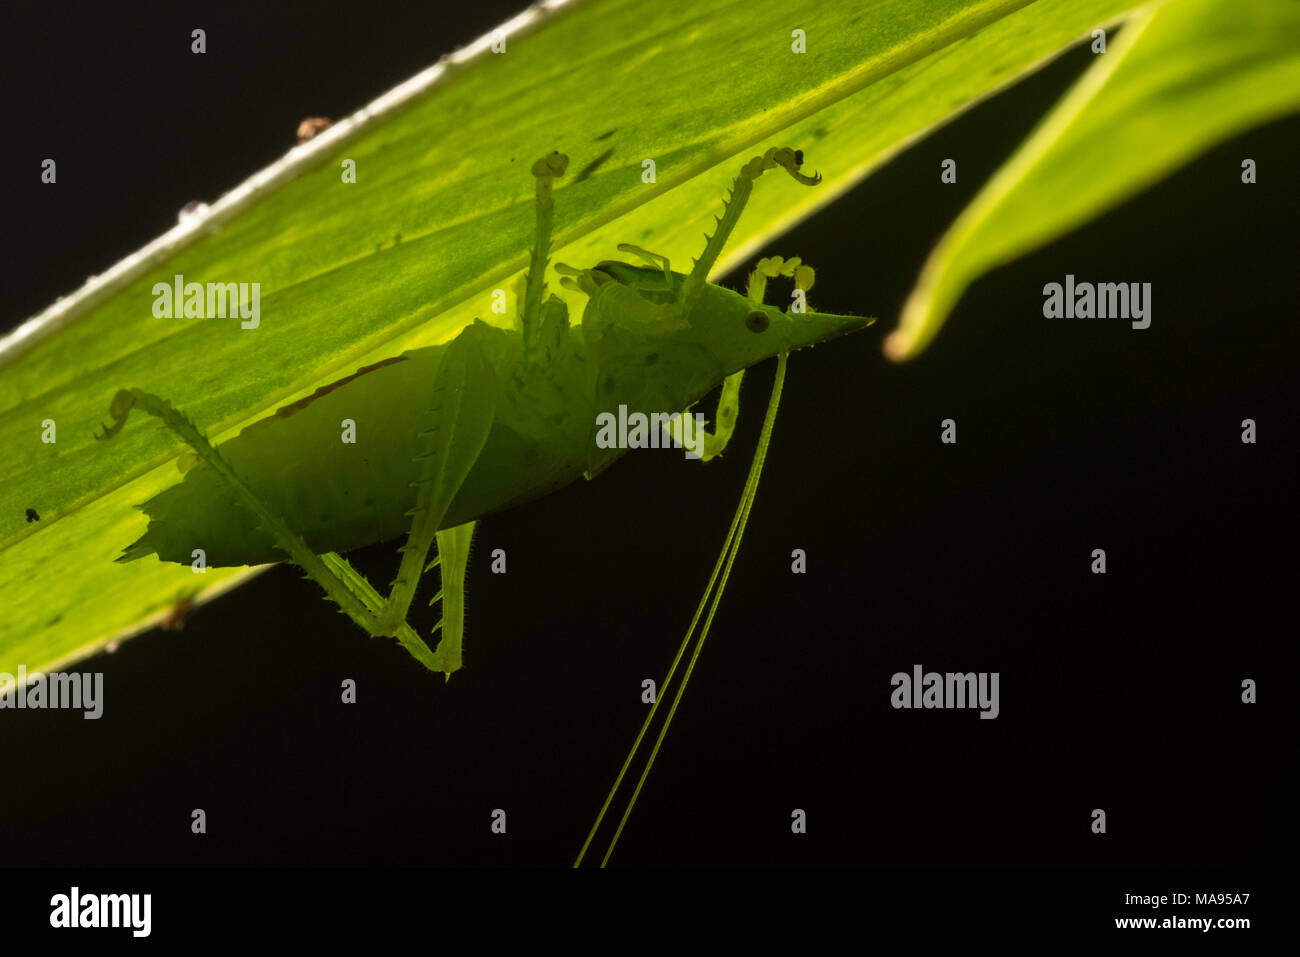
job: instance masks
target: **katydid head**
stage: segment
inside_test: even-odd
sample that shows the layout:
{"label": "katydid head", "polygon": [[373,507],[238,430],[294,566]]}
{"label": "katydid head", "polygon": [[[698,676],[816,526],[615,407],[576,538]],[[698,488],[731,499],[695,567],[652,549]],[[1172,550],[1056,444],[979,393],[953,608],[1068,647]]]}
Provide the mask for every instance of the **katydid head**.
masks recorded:
{"label": "katydid head", "polygon": [[[876,321],[867,317],[779,309],[720,286],[707,283],[685,302],[680,299],[687,276],[667,270],[606,260],[588,271],[559,267],[571,284],[592,296],[581,325],[591,355],[597,358],[603,377],[596,393],[598,403],[617,405],[613,382],[637,390],[618,399],[656,409],[679,409],[696,401],[725,377],[768,359],[862,329]],[[657,366],[655,375],[645,376],[644,370],[651,365]]]}
{"label": "katydid head", "polygon": [[756,302],[738,293],[713,284],[706,284],[689,305],[687,317],[691,332],[682,334],[693,337],[730,371],[737,371],[779,354],[797,350],[865,328],[874,322],[873,318],[806,311],[794,312]]}
{"label": "katydid head", "polygon": [[685,275],[673,272],[615,261],[603,261],[591,272],[599,283],[613,282],[637,294],[635,300],[653,304],[654,310],[643,329],[657,326],[670,337],[691,344],[733,372],[782,353],[796,350],[865,328],[875,322],[874,318],[803,311],[784,311],[777,307],[759,303],[741,294],[711,283],[705,285],[683,306],[678,304]]}

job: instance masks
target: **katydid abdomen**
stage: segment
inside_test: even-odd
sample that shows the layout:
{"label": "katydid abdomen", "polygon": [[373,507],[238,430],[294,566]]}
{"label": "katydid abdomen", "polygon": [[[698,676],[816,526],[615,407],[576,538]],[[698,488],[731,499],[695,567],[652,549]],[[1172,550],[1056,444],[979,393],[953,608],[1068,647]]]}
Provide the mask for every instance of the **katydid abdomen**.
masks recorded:
{"label": "katydid abdomen", "polygon": [[[412,444],[446,345],[418,349],[363,369],[251,425],[218,449],[238,473],[277,510],[316,552],[341,552],[400,537],[410,526],[409,512],[416,500]],[[456,494],[441,527],[451,527],[548,493],[578,478],[584,471],[590,423],[576,408],[590,408],[584,362],[571,346],[544,368],[522,376],[521,336],[480,323],[465,332],[479,338],[495,372],[498,401],[490,435],[467,480]],[[219,566],[279,562],[286,557],[211,467],[201,463],[187,472],[184,480],[140,506],[153,520],[145,535],[123,552],[124,562],[155,552],[161,560],[190,563],[195,548],[203,548],[206,565]]]}

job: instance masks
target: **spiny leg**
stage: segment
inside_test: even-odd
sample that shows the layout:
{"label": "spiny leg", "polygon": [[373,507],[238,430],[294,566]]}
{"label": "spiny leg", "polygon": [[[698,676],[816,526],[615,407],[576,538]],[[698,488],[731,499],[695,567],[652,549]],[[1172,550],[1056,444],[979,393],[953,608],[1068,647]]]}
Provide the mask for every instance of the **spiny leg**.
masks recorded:
{"label": "spiny leg", "polygon": [[[133,407],[158,417],[184,440],[235,493],[238,500],[271,533],[278,547],[300,566],[353,621],[373,637],[395,636],[417,660],[433,670],[452,671],[459,666],[463,608],[464,565],[469,548],[453,562],[452,600],[443,607],[456,606],[437,652],[431,652],[404,620],[439,524],[485,443],[494,416],[496,391],[492,370],[476,341],[461,336],[448,345],[436,376],[429,426],[417,435],[423,445],[414,460],[419,463],[417,505],[410,513],[414,518],[393,590],[386,600],[344,559],[333,552],[317,556],[265,500],[250,488],[193,423],[167,401],[141,390],[120,390],[109,408],[115,422],[96,438],[104,440],[114,437],[124,426]],[[452,641],[448,652],[439,654],[449,637]]]}
{"label": "spiny leg", "polygon": [[[780,166],[799,182],[808,185],[816,185],[821,179],[819,174],[809,177],[799,172],[803,159],[802,151],[789,148],[773,148],[747,162],[734,182],[731,194],[725,202],[723,217],[714,218],[718,228],[707,240],[705,249],[682,285],[680,299],[685,302],[702,287],[736,225],[751,193],[753,181],[765,171]],[[713,433],[704,430],[700,460],[706,462],[723,452],[733,435],[738,416],[740,386],[744,376],[743,369],[724,380],[715,418]],[[763,303],[767,279],[781,276],[794,279],[797,288],[807,292],[814,282],[814,272],[797,258],[770,257],[760,260],[749,276],[746,297],[759,304]],[[673,437],[682,444],[684,424],[680,418],[671,425]]]}
{"label": "spiny leg", "polygon": [[[463,625],[463,587],[467,546],[462,557],[443,563],[444,585],[449,567],[460,584],[451,588],[455,612],[447,623],[448,602],[444,602],[444,617],[435,628],[443,627],[443,639],[433,654],[404,620],[423,572],[440,563],[443,533],[436,531],[484,445],[494,416],[496,392],[493,373],[476,340],[463,334],[447,346],[438,368],[425,429],[416,434],[421,447],[413,459],[419,470],[413,486],[418,488],[416,507],[406,514],[414,517],[407,541],[399,550],[403,559],[386,600],[342,557],[330,552],[325,558],[328,567],[359,596],[376,618],[376,634],[396,637],[410,653],[429,668],[449,676],[460,667],[460,647]],[[439,556],[424,567],[424,562],[435,539],[439,542]],[[450,636],[455,656],[439,653]],[[440,598],[447,590],[446,586],[433,600]],[[472,536],[473,523],[467,525]]]}
{"label": "spiny leg", "polygon": [[[441,631],[442,635],[434,651],[404,621],[395,637],[411,654],[431,671],[441,672],[448,678],[462,666],[462,649],[465,615],[465,587],[470,545],[477,523],[470,522],[437,532],[436,539],[437,554],[424,569],[425,574],[436,566],[441,566],[441,588],[429,601],[430,605],[442,600],[442,616],[433,629],[434,634]],[[387,602],[342,556],[331,552],[321,556],[325,563],[343,579],[352,585],[370,610],[378,615]]]}
{"label": "spiny leg", "polygon": [[436,668],[449,676],[461,667],[465,616],[465,595],[467,568],[472,540],[476,527],[475,521],[437,532],[438,560],[441,564],[441,589],[430,602],[442,600],[442,617],[439,625],[442,635],[433,654]]}
{"label": "spiny leg", "polygon": [[525,363],[533,356],[540,323],[540,313],[545,284],[544,275],[548,260],[554,215],[553,179],[563,175],[568,166],[568,157],[558,152],[552,152],[534,163],[531,170],[536,179],[536,231],[534,244],[530,252],[530,264],[526,281],[524,298],[520,316],[521,331],[523,338]]}
{"label": "spiny leg", "polygon": [[[115,395],[110,411],[116,422],[95,438],[102,440],[110,439],[123,428],[133,406],[157,417],[189,444],[199,458],[209,464],[235,492],[242,505],[255,515],[271,533],[282,550],[325,590],[326,594],[358,625],[374,638],[382,636],[378,626],[378,615],[385,601],[365,579],[345,559],[333,552],[316,556],[301,538],[288,527],[269,505],[250,489],[197,428],[167,401],[141,390],[121,390]],[[431,670],[439,670],[433,654],[404,620],[395,637],[419,661]]]}
{"label": "spiny leg", "polygon": [[[465,615],[465,589],[470,545],[477,523],[470,522],[437,532],[436,539],[437,554],[424,569],[425,574],[436,566],[441,566],[441,589],[429,600],[429,605],[442,600],[442,616],[433,629],[433,633],[442,633],[438,646],[433,651],[407,623],[403,622],[395,637],[414,657],[432,671],[442,672],[447,679],[462,666],[462,650]],[[385,607],[386,599],[339,554],[331,552],[321,556],[327,566],[353,587],[371,611],[377,614]]]}
{"label": "spiny leg", "polygon": [[[386,599],[345,559],[333,551],[320,556],[325,565],[355,592],[371,612],[377,616],[384,606]],[[403,622],[395,637],[413,657],[431,671],[442,671],[449,676],[428,646],[407,623]]]}
{"label": "spiny leg", "polygon": [[716,219],[717,229],[707,240],[703,253],[694,263],[692,270],[682,285],[680,296],[682,301],[687,301],[701,289],[716,263],[748,200],[755,179],[765,171],[779,166],[785,169],[797,181],[806,185],[816,185],[821,179],[819,174],[809,177],[799,172],[803,159],[802,151],[789,148],[772,148],[762,155],[748,161],[734,181],[731,193],[725,202],[723,215]]}
{"label": "spiny leg", "polygon": [[413,486],[418,489],[415,507],[408,513],[414,519],[406,542],[399,550],[403,556],[389,596],[378,618],[382,634],[394,634],[403,623],[425,567],[426,560],[445,515],[485,445],[495,416],[496,388],[494,373],[470,327],[447,346],[436,373],[431,406],[423,429],[417,434],[418,450],[413,458],[418,470]]}

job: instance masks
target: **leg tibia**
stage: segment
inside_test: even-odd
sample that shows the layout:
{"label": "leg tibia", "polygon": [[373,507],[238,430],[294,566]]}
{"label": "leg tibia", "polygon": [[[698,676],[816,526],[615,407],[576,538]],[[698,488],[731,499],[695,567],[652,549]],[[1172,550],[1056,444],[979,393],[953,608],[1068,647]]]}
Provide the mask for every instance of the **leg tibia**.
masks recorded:
{"label": "leg tibia", "polygon": [[437,545],[441,568],[442,588],[439,596],[442,602],[441,638],[433,654],[433,667],[449,676],[462,666],[462,650],[465,622],[465,595],[469,554],[476,523],[471,522],[437,532]]}
{"label": "leg tibia", "polygon": [[[723,452],[732,438],[738,416],[740,387],[744,374],[743,369],[727,377],[723,382],[711,433],[705,428],[697,438],[699,444],[699,459],[705,463]],[[668,427],[672,437],[679,446],[688,446],[684,432],[684,422],[691,414],[688,410],[679,418],[672,421]]]}
{"label": "leg tibia", "polygon": [[[370,611],[376,615],[383,609],[386,601],[361,574],[354,569],[342,556],[332,552],[321,555],[322,562],[359,597]],[[443,671],[430,648],[407,623],[403,622],[394,636],[413,657],[431,671]]]}
{"label": "leg tibia", "polygon": [[731,194],[724,203],[724,213],[717,221],[717,229],[707,240],[705,248],[682,286],[681,297],[683,301],[689,300],[703,285],[716,263],[731,233],[735,227],[751,192],[753,183],[764,171],[778,167],[784,168],[797,181],[806,185],[815,185],[820,182],[820,175],[809,177],[799,172],[803,159],[802,151],[788,148],[772,148],[762,155],[753,158],[745,164],[734,182]]}
{"label": "leg tibia", "polygon": [[565,173],[569,157],[553,151],[533,164],[532,172],[536,179],[536,233],[526,280],[524,300],[521,313],[521,327],[526,361],[531,358],[537,333],[544,290],[544,275],[548,260],[554,215],[554,199],[552,193],[552,181]]}
{"label": "leg tibia", "polygon": [[417,494],[408,540],[402,548],[402,560],[387,603],[380,615],[379,626],[382,634],[394,634],[404,620],[425,567],[425,560],[447,511],[485,445],[494,419],[497,390],[493,371],[471,327],[449,344],[436,372],[431,405],[424,427],[416,438]]}

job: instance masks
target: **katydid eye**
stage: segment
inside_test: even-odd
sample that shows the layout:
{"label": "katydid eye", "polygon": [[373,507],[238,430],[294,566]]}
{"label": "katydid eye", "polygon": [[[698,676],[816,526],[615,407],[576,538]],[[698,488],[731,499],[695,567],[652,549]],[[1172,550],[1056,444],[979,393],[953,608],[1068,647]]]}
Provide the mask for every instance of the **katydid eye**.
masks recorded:
{"label": "katydid eye", "polygon": [[760,333],[764,331],[769,327],[770,319],[766,313],[759,311],[752,311],[746,318],[745,323],[748,329],[755,333]]}

